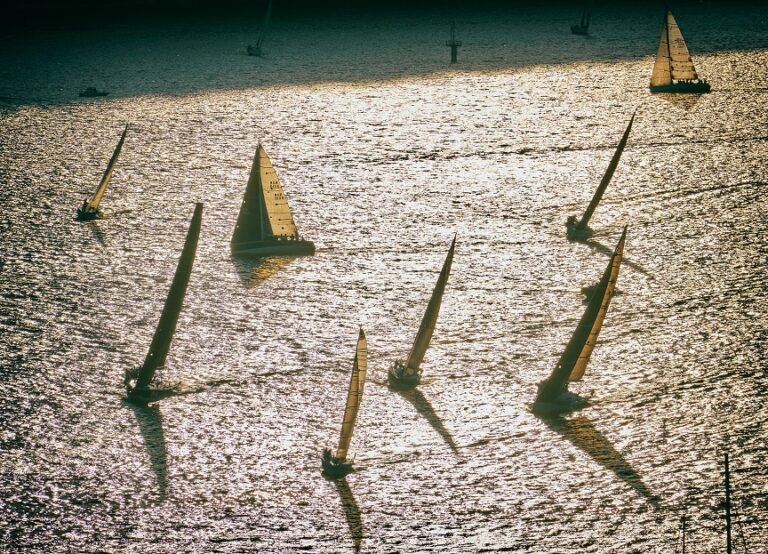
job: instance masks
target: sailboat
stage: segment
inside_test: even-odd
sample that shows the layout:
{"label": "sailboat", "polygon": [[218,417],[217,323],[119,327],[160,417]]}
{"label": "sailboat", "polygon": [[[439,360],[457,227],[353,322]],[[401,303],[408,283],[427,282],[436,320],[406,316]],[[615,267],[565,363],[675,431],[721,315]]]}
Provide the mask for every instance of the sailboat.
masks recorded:
{"label": "sailboat", "polygon": [[456,235],[453,240],[419,328],[411,350],[405,363],[400,360],[396,361],[388,373],[388,383],[395,388],[412,388],[420,383],[422,371],[420,366],[430,343],[436,324],[444,291],[449,277],[455,248]]}
{"label": "sailboat", "polygon": [[533,406],[535,412],[547,414],[569,412],[583,407],[587,404],[584,399],[568,391],[568,382],[581,380],[584,375],[586,367],[595,345],[615,289],[623,254],[627,230],[626,225],[609,262],[571,338],[551,375],[538,385],[538,394]]}
{"label": "sailboat", "polygon": [[247,54],[250,56],[262,56],[262,45],[266,35],[271,16],[273,0],[268,0],[264,22],[260,36],[258,38],[255,47],[249,44],[247,47]]}
{"label": "sailboat", "polygon": [[628,140],[636,112],[632,116],[601,181],[595,192],[591,201],[580,220],[573,215],[569,216],[566,223],[567,234],[568,240],[585,240],[591,236],[593,232],[588,224],[604,193],[613,176],[619,162]]}
{"label": "sailboat", "polygon": [[161,316],[144,363],[141,367],[126,371],[124,381],[127,400],[139,404],[146,404],[173,395],[176,391],[176,386],[165,386],[155,381],[156,371],[165,364],[181,310],[194,261],[201,225],[203,204],[197,202],[178,264]]}
{"label": "sailboat", "polygon": [[667,10],[664,17],[664,24],[650,82],[650,92],[655,93],[659,92],[678,93],[705,93],[710,91],[710,84],[705,80],[699,78],[679,27],[671,11]]}
{"label": "sailboat", "polygon": [[250,175],[234,232],[231,241],[232,255],[271,256],[290,256],[313,255],[315,250],[314,243],[300,238],[281,183],[263,146],[259,144],[254,158]]}
{"label": "sailboat", "polygon": [[585,36],[589,34],[588,30],[589,30],[590,19],[591,19],[590,7],[588,4],[584,9],[582,13],[581,19],[579,23],[571,25],[571,30],[572,34],[581,35]]}
{"label": "sailboat", "polygon": [[347,462],[347,456],[362,398],[367,372],[367,341],[362,327],[359,333],[350,381],[340,437],[335,456],[330,449],[324,449],[321,461],[323,473],[332,478],[340,478],[353,471],[352,462]]}
{"label": "sailboat", "polygon": [[91,198],[84,200],[82,205],[77,209],[77,220],[82,221],[88,221],[96,219],[99,215],[98,208],[109,184],[112,176],[113,171],[120,153],[127,133],[128,125],[126,124],[125,128],[119,140],[100,182],[95,192]]}

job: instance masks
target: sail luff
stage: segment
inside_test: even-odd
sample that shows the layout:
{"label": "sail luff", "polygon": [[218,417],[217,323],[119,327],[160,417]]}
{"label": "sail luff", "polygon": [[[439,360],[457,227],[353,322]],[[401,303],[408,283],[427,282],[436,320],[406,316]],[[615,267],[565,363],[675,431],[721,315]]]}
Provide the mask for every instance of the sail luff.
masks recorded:
{"label": "sail luff", "polygon": [[260,48],[266,36],[271,16],[272,8],[273,4],[273,0],[268,0],[265,18],[261,33],[258,39],[256,44],[257,48]]}
{"label": "sail luff", "polygon": [[149,386],[157,369],[165,364],[166,359],[182,307],[193,265],[201,226],[203,203],[197,203],[194,212],[169,292],[157,327],[144,363],[139,372],[136,384],[138,390]]}
{"label": "sail luff", "polygon": [[[548,397],[541,400],[548,400],[550,395],[555,396],[565,389],[591,335],[601,311],[604,305],[603,318],[610,302],[618,273],[618,268],[622,257],[627,228],[625,227],[617,246],[577,326],[552,373],[548,379],[546,388]],[[602,325],[602,319],[593,337],[593,342],[595,341]],[[588,360],[588,355],[584,363]]]}
{"label": "sail luff", "polygon": [[110,159],[96,191],[93,196],[88,202],[88,211],[96,211],[109,184],[110,183],[112,174],[123,145],[127,133],[128,125],[126,124],[125,128]]}
{"label": "sail luff", "polygon": [[268,231],[265,227],[266,216],[264,212],[261,175],[261,153],[263,149],[259,143],[253,160],[251,170],[233,235],[231,241],[231,246],[234,247],[240,243],[263,240]]}
{"label": "sail luff", "polygon": [[671,79],[676,80],[697,80],[698,76],[679,26],[671,12],[668,12],[667,21],[667,32],[671,73]]}
{"label": "sail luff", "polygon": [[612,258],[610,269],[610,275],[595,319],[586,341],[583,346],[569,377],[569,381],[576,381],[581,380],[585,372],[587,364],[591,356],[606,315],[609,305],[614,294],[622,259],[626,235],[626,226]]}
{"label": "sail luff", "polygon": [[650,85],[655,86],[667,85],[672,83],[671,59],[669,45],[669,25],[668,20],[671,13],[667,10],[664,17],[664,24],[662,29],[657,53],[652,73]]}
{"label": "sail luff", "polygon": [[259,144],[261,193],[265,213],[263,217],[267,234],[275,236],[298,237],[298,232],[284,190],[277,174],[264,148]]}
{"label": "sail luff", "polygon": [[411,350],[408,357],[404,373],[412,375],[418,372],[419,367],[422,362],[431,340],[436,324],[444,291],[449,277],[455,248],[456,235],[455,235],[445,260],[436,284],[417,333]]}
{"label": "sail luff", "polygon": [[341,461],[346,460],[363,393],[367,372],[367,342],[364,331],[360,329],[353,366],[349,387],[338,447],[335,457]]}
{"label": "sail luff", "polygon": [[632,116],[611,160],[598,187],[595,192],[591,201],[577,225],[578,229],[586,229],[590,220],[615,172],[628,140],[636,112]]}

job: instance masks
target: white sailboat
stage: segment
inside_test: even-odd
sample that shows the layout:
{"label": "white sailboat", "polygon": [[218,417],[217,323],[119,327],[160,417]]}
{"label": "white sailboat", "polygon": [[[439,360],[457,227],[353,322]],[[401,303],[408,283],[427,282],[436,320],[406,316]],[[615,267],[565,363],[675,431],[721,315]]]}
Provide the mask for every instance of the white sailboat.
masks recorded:
{"label": "white sailboat", "polygon": [[353,463],[346,460],[362,398],[367,372],[367,341],[364,332],[361,327],[358,338],[346,403],[338,447],[334,456],[330,449],[324,449],[321,461],[323,473],[332,478],[339,478],[353,471]]}
{"label": "white sailboat", "polygon": [[655,93],[659,92],[680,93],[705,93],[710,91],[710,85],[704,80],[699,78],[679,27],[671,11],[667,10],[664,17],[664,22],[650,83],[650,92]]}
{"label": "white sailboat", "polygon": [[636,113],[633,113],[628,125],[619,143],[602,179],[581,219],[577,219],[574,215],[569,216],[566,223],[567,233],[568,240],[585,240],[591,236],[593,232],[588,224],[604,193],[614,174],[627,143],[634,119]]}
{"label": "white sailboat", "polygon": [[98,208],[109,184],[111,180],[112,174],[123,145],[126,136],[128,125],[126,124],[125,128],[119,140],[100,182],[95,192],[91,198],[84,200],[83,204],[77,209],[77,220],[82,221],[89,221],[97,218],[99,214]]}
{"label": "white sailboat", "polygon": [[388,381],[391,386],[398,388],[412,388],[419,384],[422,375],[421,364],[428,348],[435,328],[444,291],[449,277],[455,248],[456,236],[454,237],[426,310],[423,317],[411,350],[405,363],[400,360],[396,361],[388,373]]}
{"label": "white sailboat", "polygon": [[250,56],[262,56],[262,45],[267,33],[268,26],[270,21],[273,3],[273,0],[268,0],[267,3],[266,13],[261,33],[258,38],[255,46],[249,44],[247,47],[247,54]]}
{"label": "white sailboat", "polygon": [[537,397],[533,406],[534,411],[541,413],[565,413],[582,407],[587,403],[584,399],[568,391],[568,382],[581,380],[603,324],[610,303],[614,293],[622,259],[627,230],[626,225],[620,239],[596,289],[582,316],[571,338],[551,375],[539,384]]}
{"label": "white sailboat", "polygon": [[181,310],[194,261],[201,225],[203,204],[197,202],[177,267],[161,316],[144,363],[141,367],[126,371],[124,381],[128,400],[135,403],[142,404],[153,402],[172,395],[176,392],[176,387],[163,385],[155,382],[156,372],[165,364]]}
{"label": "white sailboat", "polygon": [[259,144],[254,158],[250,175],[234,232],[231,241],[231,251],[233,255],[266,256],[298,256],[314,254],[315,248],[313,242],[301,239],[296,226],[284,191],[274,168],[263,146]]}

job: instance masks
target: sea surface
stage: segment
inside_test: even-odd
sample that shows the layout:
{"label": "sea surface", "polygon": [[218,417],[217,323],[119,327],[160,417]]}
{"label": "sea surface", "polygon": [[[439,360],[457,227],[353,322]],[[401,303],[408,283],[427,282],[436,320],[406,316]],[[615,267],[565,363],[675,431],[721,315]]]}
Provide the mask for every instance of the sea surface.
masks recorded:
{"label": "sea surface", "polygon": [[[447,552],[670,553],[679,548],[681,516],[686,515],[688,552],[724,552],[723,452],[730,452],[737,552],[765,552],[768,539],[768,17],[764,8],[687,7],[675,12],[700,73],[713,85],[710,95],[651,95],[647,89],[662,17],[652,8],[594,13],[591,38],[570,35],[579,10],[431,10],[293,18],[276,9],[261,59],[244,55],[262,27],[259,17],[149,22],[125,21],[44,33],[5,32],[0,60],[0,552]],[[257,143],[264,144],[284,184],[300,233],[318,246],[313,258],[240,260],[230,258],[229,243]],[[618,288],[584,380],[570,387],[591,405],[565,418],[543,419],[530,412],[537,383],[551,373],[585,306],[581,288],[596,283],[626,224],[628,237]],[[164,378],[181,383],[183,393],[146,409],[123,402],[122,372],[143,362],[165,299],[195,202],[206,204],[197,257]],[[358,327],[369,335],[369,377],[352,447],[357,472],[336,483],[320,475],[320,451],[337,443]],[[458,246],[421,386],[409,394],[385,387],[386,369],[408,351],[454,233]],[[591,223],[596,235],[586,244],[566,241],[564,219],[582,213],[634,111],[635,125],[616,174]],[[126,122],[129,132],[97,222],[74,222],[75,208],[94,190]],[[445,46],[452,18],[462,46],[455,66]],[[87,85],[110,91],[103,99],[78,99]]]}

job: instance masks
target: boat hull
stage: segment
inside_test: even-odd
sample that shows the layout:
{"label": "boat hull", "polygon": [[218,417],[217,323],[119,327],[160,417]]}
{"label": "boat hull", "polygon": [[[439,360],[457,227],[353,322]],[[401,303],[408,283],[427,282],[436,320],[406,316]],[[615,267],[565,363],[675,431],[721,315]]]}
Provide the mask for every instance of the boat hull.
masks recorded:
{"label": "boat hull", "polygon": [[582,397],[568,391],[564,391],[553,400],[544,400],[536,399],[532,406],[532,410],[535,414],[542,415],[550,415],[565,414],[585,408],[588,404],[588,401]]}
{"label": "boat hull", "polygon": [[401,390],[414,388],[421,382],[421,373],[420,371],[412,375],[403,373],[397,370],[397,369],[394,365],[388,372],[388,382],[389,386],[395,389],[401,389]]}
{"label": "boat hull", "polygon": [[76,219],[79,221],[91,221],[96,219],[100,217],[100,213],[97,211],[85,211],[78,208]]}
{"label": "boat hull", "polygon": [[326,457],[321,458],[322,472],[325,476],[334,479],[342,478],[355,470],[352,465],[353,464],[341,461],[334,457],[326,458]]}
{"label": "boat hull", "polygon": [[651,93],[705,93],[710,92],[711,88],[710,84],[705,81],[698,81],[694,82],[680,82],[664,85],[650,86]]}
{"label": "boat hull", "polygon": [[588,27],[582,27],[581,25],[573,24],[575,25],[571,25],[571,30],[572,34],[584,36],[588,36]]}
{"label": "boat hull", "polygon": [[315,254],[315,247],[313,241],[299,240],[264,240],[238,244],[232,246],[232,254],[236,256],[253,256],[257,257],[272,256],[307,256]]}
{"label": "boat hull", "polygon": [[567,223],[566,226],[567,236],[568,240],[575,241],[585,241],[591,237],[593,233],[592,229],[588,227],[580,228],[577,223]]}
{"label": "boat hull", "polygon": [[159,401],[165,398],[175,395],[177,391],[175,387],[173,388],[148,388],[144,389],[128,388],[126,396],[126,401],[138,405],[146,405],[153,402]]}

